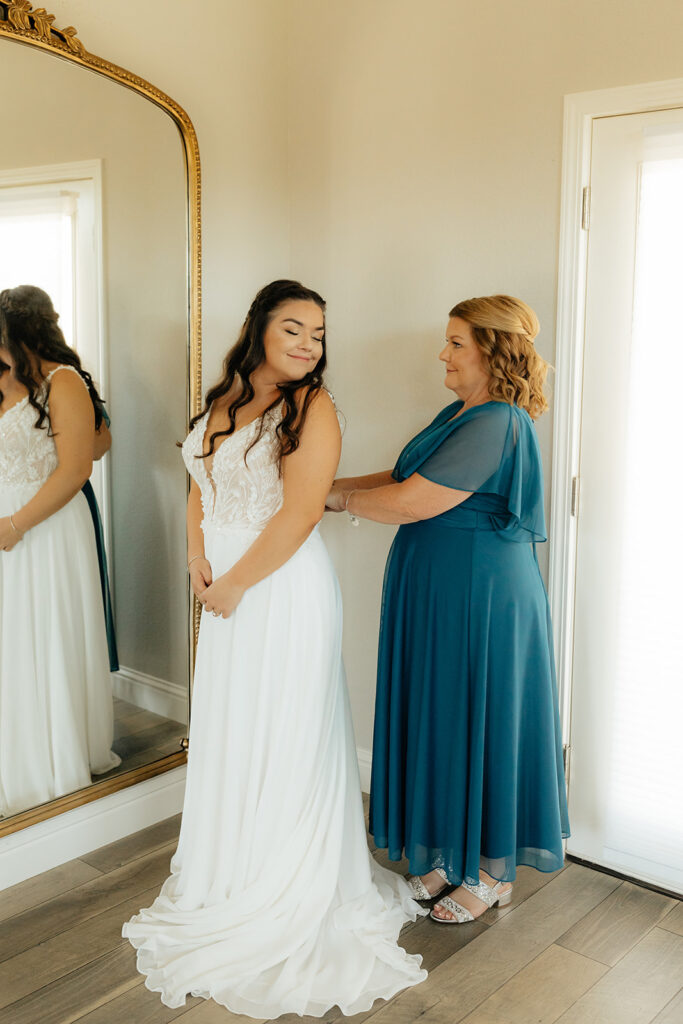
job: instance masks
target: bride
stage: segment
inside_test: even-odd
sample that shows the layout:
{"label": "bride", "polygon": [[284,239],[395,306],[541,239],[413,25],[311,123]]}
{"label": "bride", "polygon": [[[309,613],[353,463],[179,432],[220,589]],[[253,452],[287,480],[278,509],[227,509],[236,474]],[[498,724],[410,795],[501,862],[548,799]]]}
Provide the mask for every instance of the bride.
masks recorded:
{"label": "bride", "polygon": [[23,285],[0,293],[0,816],[8,816],[91,784],[91,774],[103,774],[120,764],[120,758],[110,750],[113,736],[113,708],[107,644],[96,546],[88,504],[80,489],[91,473],[93,457],[101,455],[99,434],[104,408],[90,376],[81,366],[77,353],[66,344],[49,296],[38,287]]}
{"label": "bride", "polygon": [[402,925],[422,913],[403,878],[378,866],[368,853],[351,718],[341,655],[342,611],[338,583],[318,527],[340,455],[340,432],[334,406],[321,381],[326,362],[324,299],[298,282],[273,281],[255,296],[236,345],[226,357],[222,379],[208,392],[204,411],[193,420],[182,453],[192,479],[188,507],[188,560],[192,586],[203,607],[195,672],[187,784],[180,837],[169,876],[153,904],[124,925],[123,932],[137,949],[138,968],[168,1007],[183,1006],[187,994],[213,999],[235,1012],[269,1020],[288,1012],[321,1016],[334,1005],[350,1016],[426,978],[419,956],[409,956],[396,942]]}

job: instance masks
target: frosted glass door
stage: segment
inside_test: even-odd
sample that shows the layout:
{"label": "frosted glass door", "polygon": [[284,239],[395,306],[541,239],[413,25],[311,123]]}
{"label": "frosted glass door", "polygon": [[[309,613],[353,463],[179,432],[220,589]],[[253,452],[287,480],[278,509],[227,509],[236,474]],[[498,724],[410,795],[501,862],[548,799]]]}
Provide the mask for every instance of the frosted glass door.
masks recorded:
{"label": "frosted glass door", "polygon": [[683,109],[594,120],[591,171],[591,198],[581,427],[569,799],[572,835],[566,847],[571,854],[678,892],[683,892],[683,532],[679,521],[683,508],[683,319],[680,296],[683,290]]}

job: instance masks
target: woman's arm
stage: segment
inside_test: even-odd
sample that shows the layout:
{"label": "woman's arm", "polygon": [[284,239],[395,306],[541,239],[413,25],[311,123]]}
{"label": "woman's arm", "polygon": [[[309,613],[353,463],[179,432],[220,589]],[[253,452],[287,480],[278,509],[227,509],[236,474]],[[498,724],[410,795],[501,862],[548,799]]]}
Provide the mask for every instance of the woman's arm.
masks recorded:
{"label": "woman's arm", "polygon": [[188,551],[187,558],[191,584],[193,591],[198,598],[210,586],[213,581],[211,566],[205,556],[203,532],[201,526],[203,515],[201,500],[201,493],[196,481],[192,479],[190,485],[187,507],[187,527]]}
{"label": "woman's arm", "polygon": [[52,378],[50,394],[50,418],[58,460],[58,466],[31,500],[13,515],[14,524],[22,534],[44,521],[67,504],[78,492],[91,475],[93,458],[94,410],[89,394],[83,382],[72,371],[58,370]]}
{"label": "woman's arm", "polygon": [[112,442],[111,434],[109,428],[103,420],[99,429],[95,431],[94,440],[94,445],[93,460],[98,461],[110,450]]}
{"label": "woman's arm", "polygon": [[391,470],[387,470],[379,472],[356,477],[339,478],[334,481],[334,488],[341,488],[346,490],[363,489],[370,489],[395,483]]}
{"label": "woman's arm", "polygon": [[320,390],[311,403],[297,450],[283,459],[283,504],[241,559],[225,574],[217,579],[200,597],[207,611],[214,611],[226,617],[232,613],[246,590],[284,565],[305,541],[324,514],[325,499],[331,487],[341,452],[341,435],[334,406],[326,392]]}
{"label": "woman's arm", "polygon": [[335,487],[328,500],[328,506],[336,510],[346,510],[355,516],[386,524],[405,524],[433,518],[455,507],[470,497],[472,492],[458,490],[432,482],[414,472],[410,477],[399,483],[376,487],[369,490]]}

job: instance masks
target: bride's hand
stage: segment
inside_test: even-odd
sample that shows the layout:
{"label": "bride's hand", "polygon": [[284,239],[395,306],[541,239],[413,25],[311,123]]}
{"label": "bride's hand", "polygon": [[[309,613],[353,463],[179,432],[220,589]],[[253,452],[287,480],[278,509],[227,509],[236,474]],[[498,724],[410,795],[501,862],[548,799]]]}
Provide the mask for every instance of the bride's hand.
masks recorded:
{"label": "bride's hand", "polygon": [[0,550],[9,551],[23,538],[23,534],[14,529],[10,521],[10,516],[6,517],[0,517]]}
{"label": "bride's hand", "polygon": [[237,585],[230,580],[228,572],[220,577],[198,596],[204,607],[204,612],[210,612],[217,617],[229,618],[239,604],[246,589]]}
{"label": "bride's hand", "polygon": [[325,506],[327,510],[335,512],[343,512],[345,509],[346,493],[336,481],[326,499]]}
{"label": "bride's hand", "polygon": [[205,557],[193,559],[189,570],[191,586],[194,593],[200,600],[204,591],[212,584],[213,580],[211,566],[209,562]]}

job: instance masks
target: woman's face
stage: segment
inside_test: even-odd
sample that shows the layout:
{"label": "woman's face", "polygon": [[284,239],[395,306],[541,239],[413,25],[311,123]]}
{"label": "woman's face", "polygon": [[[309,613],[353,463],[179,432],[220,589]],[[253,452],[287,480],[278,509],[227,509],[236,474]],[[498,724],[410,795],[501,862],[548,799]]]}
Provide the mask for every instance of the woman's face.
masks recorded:
{"label": "woman's face", "polygon": [[322,311],[315,302],[304,300],[290,300],[283,303],[277,308],[264,333],[265,366],[277,382],[295,381],[304,377],[314,369],[323,354],[324,316]]}
{"label": "woman's face", "polygon": [[451,317],[448,322],[446,334],[446,345],[438,357],[445,365],[445,386],[456,393],[459,398],[466,399],[484,389],[488,389],[489,374],[484,365],[481,352],[473,337],[470,325],[461,317]]}

